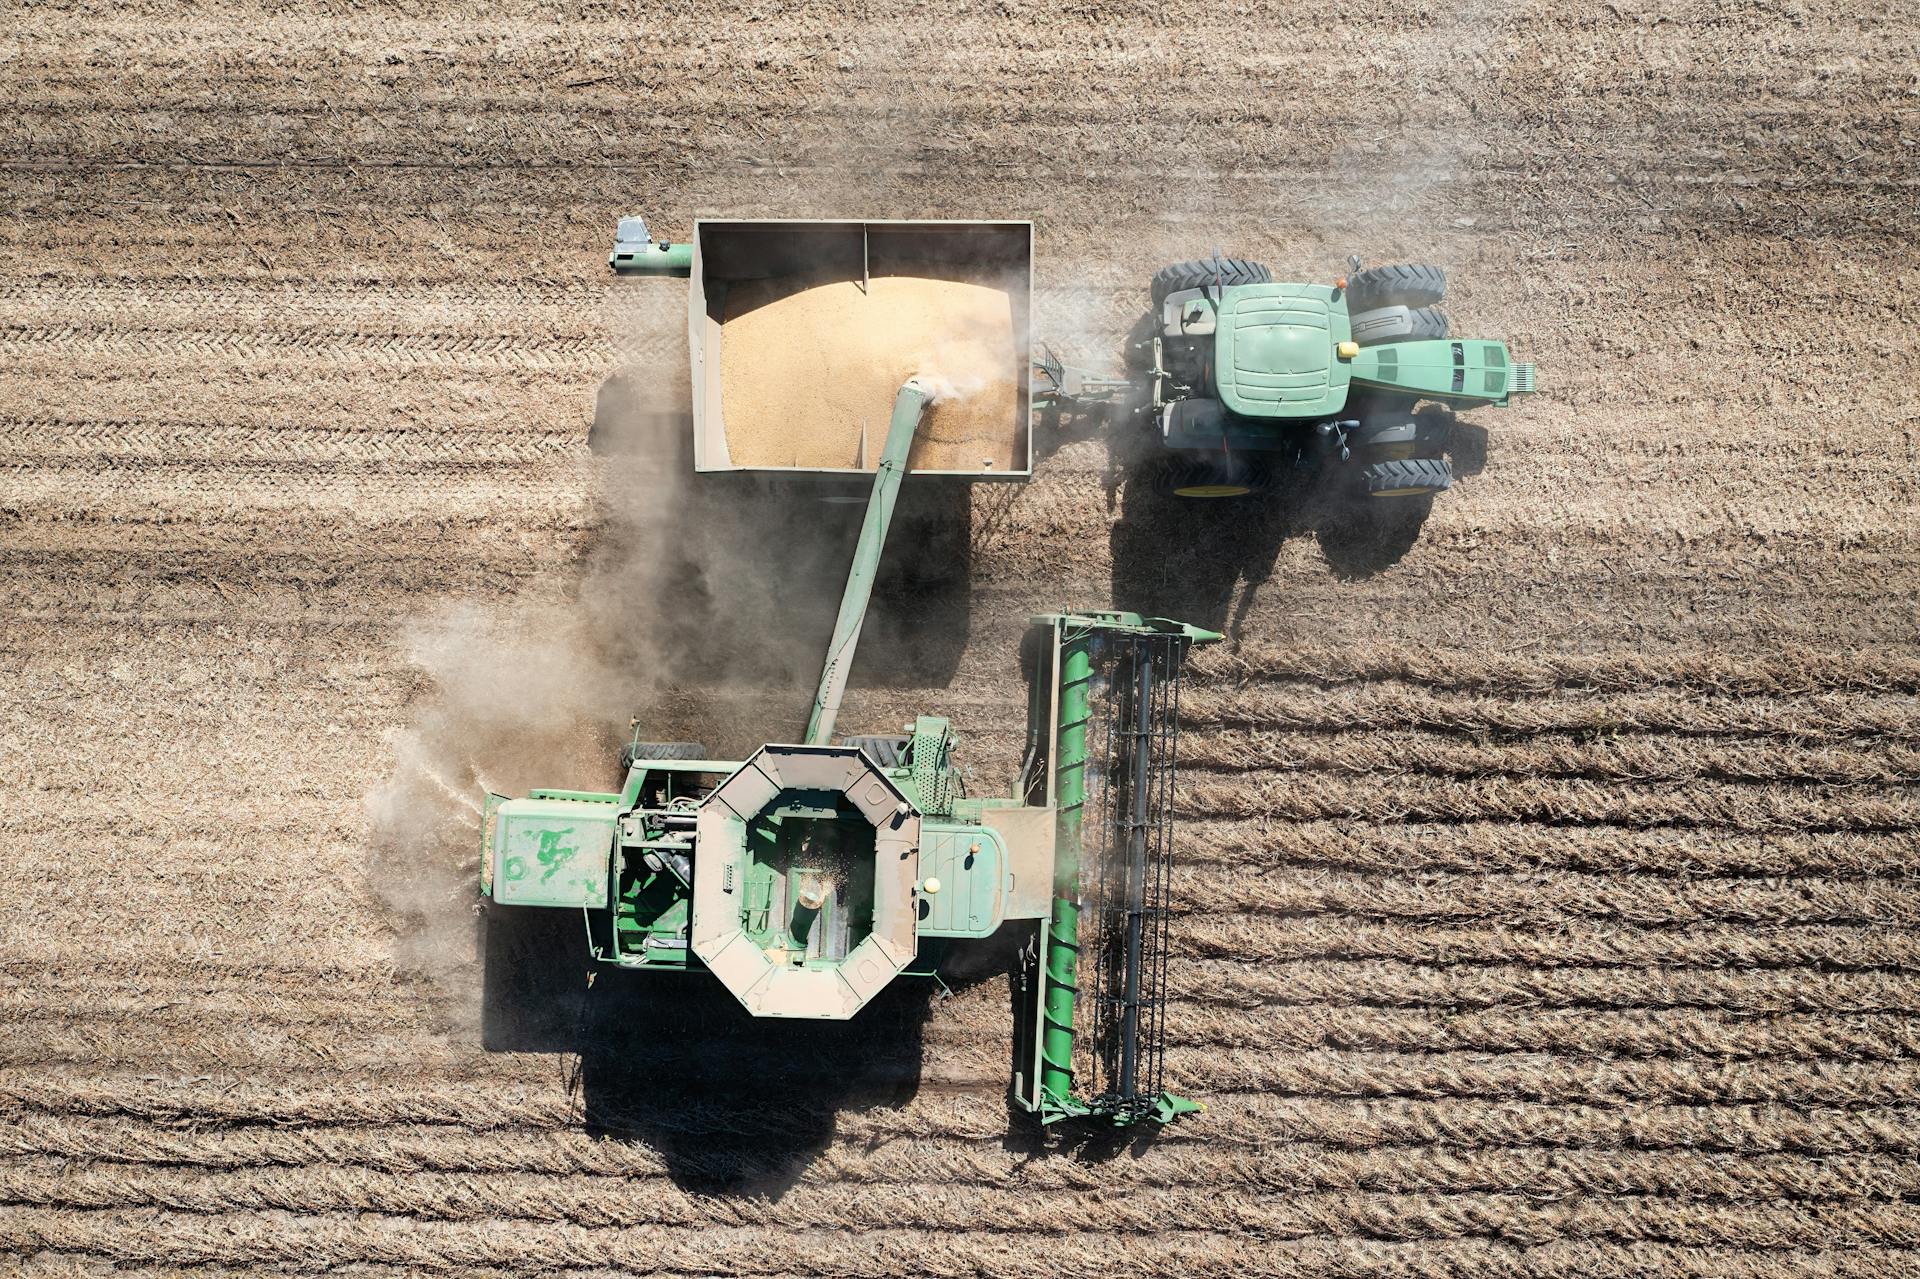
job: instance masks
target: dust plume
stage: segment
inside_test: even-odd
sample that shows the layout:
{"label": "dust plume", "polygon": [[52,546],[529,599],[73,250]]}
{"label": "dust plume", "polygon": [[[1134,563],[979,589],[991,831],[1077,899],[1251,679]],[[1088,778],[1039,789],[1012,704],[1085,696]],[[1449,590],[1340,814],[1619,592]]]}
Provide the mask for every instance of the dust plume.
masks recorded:
{"label": "dust plume", "polygon": [[433,684],[409,725],[394,735],[392,772],[368,797],[372,888],[396,925],[396,963],[404,970],[434,977],[453,996],[451,1014],[465,1025],[477,1011],[477,982],[471,981],[482,804],[487,791],[515,794],[537,785],[595,788],[611,783],[615,704],[602,696],[612,683],[585,630],[564,607],[528,600],[499,615],[461,607],[419,623],[405,641],[408,661]]}
{"label": "dust plume", "polygon": [[[427,686],[408,724],[394,733],[392,773],[367,796],[373,891],[394,922],[398,966],[438,980],[461,1023],[477,1005],[476,935],[482,801],[486,791],[519,796],[536,787],[607,791],[619,783],[618,752],[637,717],[644,739],[697,741],[710,753],[738,759],[759,742],[797,735],[825,636],[809,629],[846,571],[843,531],[808,494],[797,498],[728,476],[693,476],[685,392],[632,373],[615,373],[598,388],[589,440],[598,459],[580,458],[579,482],[595,494],[597,522],[567,574],[535,577],[515,603],[488,611],[462,606],[422,620],[403,640],[408,660]],[[678,369],[685,356],[655,362]]]}

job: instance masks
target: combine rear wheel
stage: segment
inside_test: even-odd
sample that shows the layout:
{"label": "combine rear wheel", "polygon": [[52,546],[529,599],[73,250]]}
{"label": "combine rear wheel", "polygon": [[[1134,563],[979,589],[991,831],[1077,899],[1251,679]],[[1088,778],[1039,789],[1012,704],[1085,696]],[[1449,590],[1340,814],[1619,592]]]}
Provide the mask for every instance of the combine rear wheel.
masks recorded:
{"label": "combine rear wheel", "polygon": [[1346,293],[1350,313],[1392,306],[1423,308],[1434,306],[1444,298],[1446,290],[1445,273],[1441,268],[1422,264],[1405,264],[1369,268],[1358,272],[1349,279]]}
{"label": "combine rear wheel", "polygon": [[1242,285],[1271,283],[1272,273],[1264,264],[1239,259],[1222,258],[1180,262],[1163,267],[1152,277],[1151,290],[1154,312],[1159,312],[1165,300],[1170,294],[1190,289],[1209,287],[1216,284],[1227,287]]}
{"label": "combine rear wheel", "polygon": [[705,745],[689,742],[639,742],[623,747],[620,753],[620,767],[627,770],[638,760],[676,761],[709,759]]}

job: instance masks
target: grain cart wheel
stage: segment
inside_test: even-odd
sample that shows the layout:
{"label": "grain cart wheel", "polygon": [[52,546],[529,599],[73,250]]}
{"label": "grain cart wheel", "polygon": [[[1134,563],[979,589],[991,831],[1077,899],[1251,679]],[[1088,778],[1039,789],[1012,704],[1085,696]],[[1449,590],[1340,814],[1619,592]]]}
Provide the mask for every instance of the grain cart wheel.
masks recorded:
{"label": "grain cart wheel", "polygon": [[1392,500],[1429,497],[1450,487],[1452,480],[1451,469],[1444,458],[1415,458],[1400,460],[1376,461],[1363,464],[1360,472],[1363,491],[1370,500]]}
{"label": "grain cart wheel", "polygon": [[1162,268],[1151,278],[1151,293],[1154,312],[1158,313],[1169,294],[1190,289],[1209,287],[1216,283],[1228,287],[1242,285],[1271,283],[1272,273],[1266,265],[1239,259],[1223,258],[1218,260],[1193,260],[1171,264]]}
{"label": "grain cart wheel", "polygon": [[620,751],[620,765],[622,769],[630,769],[637,760],[700,760],[709,758],[704,745],[690,742],[641,742],[627,745]]}
{"label": "grain cart wheel", "polygon": [[1349,312],[1359,312],[1392,306],[1405,306],[1418,309],[1434,306],[1444,298],[1446,289],[1445,273],[1441,268],[1429,265],[1409,264],[1369,268],[1358,272],[1349,279],[1346,291]]}
{"label": "grain cart wheel", "polygon": [[1193,500],[1239,498],[1264,492],[1268,486],[1268,474],[1258,463],[1244,457],[1177,456],[1167,459],[1154,473],[1154,490],[1161,495]]}
{"label": "grain cart wheel", "polygon": [[852,735],[841,737],[839,745],[863,750],[876,765],[883,769],[900,767],[911,737],[898,735]]}

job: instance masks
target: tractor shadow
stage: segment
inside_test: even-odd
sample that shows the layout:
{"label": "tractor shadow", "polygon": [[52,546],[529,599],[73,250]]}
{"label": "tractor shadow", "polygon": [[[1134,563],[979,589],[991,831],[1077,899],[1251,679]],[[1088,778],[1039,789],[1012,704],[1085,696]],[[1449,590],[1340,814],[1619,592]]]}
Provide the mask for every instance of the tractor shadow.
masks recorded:
{"label": "tractor shadow", "polygon": [[659,1156],[674,1184],[689,1191],[778,1199],[833,1141],[840,1113],[904,1107],[920,1087],[924,1031],[935,987],[925,980],[898,979],[850,1022],[807,1022],[752,1018],[714,977],[703,971],[644,974],[597,966],[589,957],[579,914],[567,911],[494,911],[487,919],[483,1046],[489,1051],[565,1054],[581,1127],[593,1136],[645,1146]]}
{"label": "tractor shadow", "polygon": [[[600,387],[589,443],[604,459],[605,507],[603,523],[588,551],[584,604],[603,621],[596,625],[610,668],[649,673],[637,683],[749,690],[801,711],[815,687],[861,527],[870,480],[693,471],[691,414],[683,405],[662,405],[646,388],[619,374]],[[946,687],[956,671],[970,631],[972,485],[909,476],[902,487],[871,599],[852,676],[852,686]],[[790,724],[743,725],[756,742],[791,731]]]}
{"label": "tractor shadow", "polygon": [[[1117,517],[1110,530],[1115,608],[1194,623],[1239,639],[1262,588],[1270,581],[1280,552],[1290,539],[1312,536],[1332,575],[1341,580],[1361,580],[1393,568],[1416,545],[1432,509],[1433,497],[1369,502],[1315,471],[1276,463],[1267,491],[1233,499],[1191,499],[1171,494],[1160,482],[1165,455],[1137,443],[1140,431],[1119,430],[1110,435],[1107,500]],[[1457,419],[1443,406],[1426,405],[1415,416],[1447,433],[1447,454],[1457,476],[1474,476],[1486,467],[1487,432]]]}

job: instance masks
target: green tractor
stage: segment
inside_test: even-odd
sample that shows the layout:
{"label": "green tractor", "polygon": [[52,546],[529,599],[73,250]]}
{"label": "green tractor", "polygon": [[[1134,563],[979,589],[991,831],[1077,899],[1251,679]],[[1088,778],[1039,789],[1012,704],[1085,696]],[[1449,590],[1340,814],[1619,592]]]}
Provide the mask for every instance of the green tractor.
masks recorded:
{"label": "green tractor", "polygon": [[1458,408],[1509,405],[1511,396],[1535,390],[1535,365],[1514,360],[1502,341],[1452,338],[1439,303],[1445,295],[1445,275],[1437,266],[1397,265],[1361,269],[1359,258],[1350,259],[1350,276],[1327,285],[1275,282],[1266,265],[1217,256],[1165,266],[1151,278],[1151,307],[1126,340],[1127,377],[1104,380],[1064,366],[1046,352],[1035,362],[1034,402],[1042,412],[1102,410],[1135,419],[1157,446],[1152,475],[1156,489],[1185,498],[1230,498],[1263,491],[1280,468],[1304,468],[1367,503],[1429,498],[1452,483],[1445,416],[1414,412],[1423,400]]}

